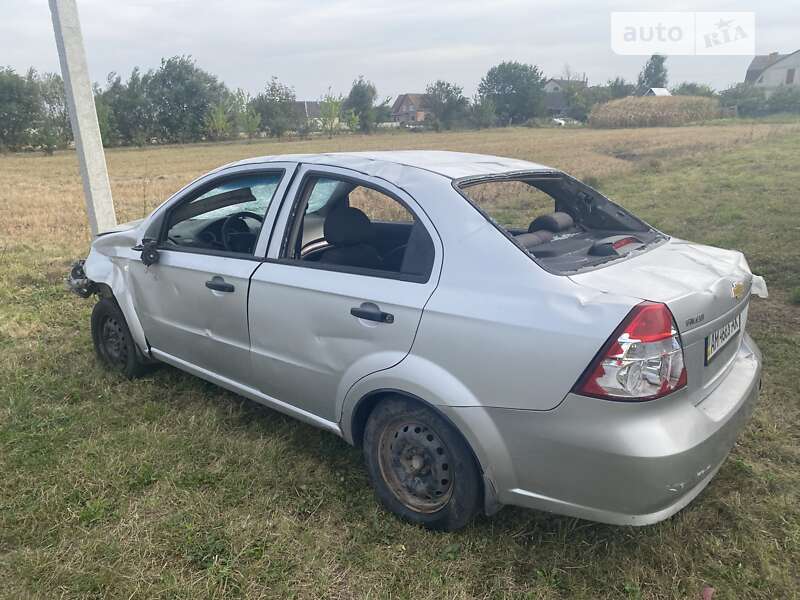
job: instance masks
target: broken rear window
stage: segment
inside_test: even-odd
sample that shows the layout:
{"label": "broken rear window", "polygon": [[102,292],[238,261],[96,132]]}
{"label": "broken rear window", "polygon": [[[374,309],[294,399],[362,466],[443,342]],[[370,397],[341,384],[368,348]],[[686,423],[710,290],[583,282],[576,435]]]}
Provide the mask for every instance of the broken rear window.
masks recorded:
{"label": "broken rear window", "polygon": [[456,183],[461,193],[515,243],[549,271],[563,274],[597,266],[637,251],[643,251],[664,236],[595,190],[563,173],[549,173],[467,179]]}

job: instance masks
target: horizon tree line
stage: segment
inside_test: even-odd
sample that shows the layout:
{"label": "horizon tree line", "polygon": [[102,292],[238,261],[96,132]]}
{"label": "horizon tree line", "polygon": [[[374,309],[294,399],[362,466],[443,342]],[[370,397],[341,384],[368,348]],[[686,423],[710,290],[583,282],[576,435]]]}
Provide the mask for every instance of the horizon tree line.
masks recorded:
{"label": "horizon tree line", "polygon": [[[380,98],[375,84],[362,75],[355,79],[347,95],[335,95],[329,90],[320,99],[320,117],[308,120],[297,111],[295,89],[272,76],[262,91],[253,96],[243,89],[231,90],[214,75],[200,68],[190,55],[162,59],[159,68],[143,71],[136,66],[126,80],[114,71],[108,75],[104,86],[94,85],[95,103],[104,146],[180,143],[260,136],[282,137],[291,131],[304,138],[317,130],[332,137],[344,129],[369,134],[380,124],[391,120],[390,97]],[[481,128],[527,124],[545,116],[545,76],[539,66],[507,60],[490,68],[481,80],[472,99],[465,97],[462,86],[439,78],[425,87],[427,128],[437,131],[459,128]],[[50,73],[40,74],[32,68],[23,76],[8,67],[0,69],[0,151],[36,148],[48,153],[69,146],[72,136],[61,75]],[[563,86],[568,116],[585,122],[592,106],[639,93],[651,87],[668,87],[666,57],[655,55],[646,62],[634,84],[618,77],[602,85],[587,86],[565,67]],[[736,104],[742,116],[756,116],[773,112],[800,112],[800,92],[778,91],[767,100],[762,89],[741,83],[719,93],[702,83],[684,82],[672,88],[679,95],[716,96],[729,105]]]}

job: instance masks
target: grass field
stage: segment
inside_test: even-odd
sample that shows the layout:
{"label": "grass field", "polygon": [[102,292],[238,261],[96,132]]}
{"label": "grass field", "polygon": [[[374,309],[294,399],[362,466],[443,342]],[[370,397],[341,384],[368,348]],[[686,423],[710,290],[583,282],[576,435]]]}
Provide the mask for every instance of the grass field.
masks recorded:
{"label": "grass field", "polygon": [[681,237],[744,250],[754,271],[766,276],[772,296],[753,300],[748,327],[765,354],[764,389],[758,411],[714,481],[688,508],[666,522],[646,528],[613,527],[510,507],[455,534],[435,534],[401,523],[381,509],[369,490],[358,452],[336,438],[167,367],[132,383],[100,370],[91,349],[88,324],[91,303],[67,294],[62,281],[71,260],[85,255],[88,242],[75,154],[0,156],[0,574],[0,598],[277,598],[700,598],[705,585],[716,589],[715,598],[800,598],[800,365],[800,306],[790,300],[800,283],[800,126],[750,123],[745,125],[614,131],[518,129],[446,134],[397,134],[301,142],[206,145],[108,152],[108,160],[120,221],[141,216],[193,177],[224,162],[258,154],[385,148],[435,148],[501,154],[540,161],[591,179],[599,188],[660,228]]}

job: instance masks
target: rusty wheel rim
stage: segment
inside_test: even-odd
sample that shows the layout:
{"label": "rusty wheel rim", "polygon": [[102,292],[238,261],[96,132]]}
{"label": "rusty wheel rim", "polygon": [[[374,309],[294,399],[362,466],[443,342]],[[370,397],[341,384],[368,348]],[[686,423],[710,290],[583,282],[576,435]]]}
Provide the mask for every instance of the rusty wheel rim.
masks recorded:
{"label": "rusty wheel rim", "polygon": [[383,478],[399,501],[409,509],[423,513],[433,513],[444,507],[450,500],[453,490],[453,478],[452,463],[448,449],[439,435],[427,425],[411,420],[402,419],[395,422],[386,427],[382,433],[379,442],[378,461]]}

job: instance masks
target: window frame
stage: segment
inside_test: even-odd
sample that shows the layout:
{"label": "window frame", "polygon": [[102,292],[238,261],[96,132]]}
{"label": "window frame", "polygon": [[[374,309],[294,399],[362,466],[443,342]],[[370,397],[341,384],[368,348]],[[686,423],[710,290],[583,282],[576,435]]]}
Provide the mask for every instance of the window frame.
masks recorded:
{"label": "window frame", "polygon": [[[438,234],[434,236],[435,229],[422,209],[416,202],[412,204],[384,185],[355,171],[351,174],[343,172],[351,170],[340,167],[330,167],[323,165],[308,164],[299,166],[307,168],[298,171],[299,181],[293,184],[290,193],[286,194],[276,221],[276,227],[282,227],[280,241],[275,249],[275,242],[271,241],[266,261],[291,266],[355,275],[425,284],[429,283],[436,272],[440,262],[441,250],[436,240],[440,241]],[[310,181],[316,178],[338,179],[354,185],[369,188],[387,196],[401,205],[414,217],[413,226],[416,222],[423,226],[434,248],[434,255],[424,275],[408,274],[372,269],[316,262],[286,257],[285,255],[299,212],[299,207]],[[287,213],[282,224],[280,216]],[[276,252],[276,256],[269,255]]]}
{"label": "window frame", "polygon": [[[154,220],[148,228],[147,234],[155,233],[156,236],[146,235],[145,237],[155,237],[157,241],[157,250],[162,251],[242,259],[259,262],[264,260],[264,255],[274,224],[274,207],[280,204],[288,186],[287,182],[297,167],[282,163],[270,166],[260,165],[247,165],[246,168],[213,173],[196,181],[185,188],[158,210]],[[170,245],[165,244],[171,217],[177,210],[224,183],[237,179],[272,174],[279,175],[277,187],[266,209],[260,230],[252,253],[245,253],[197,247]]]}

